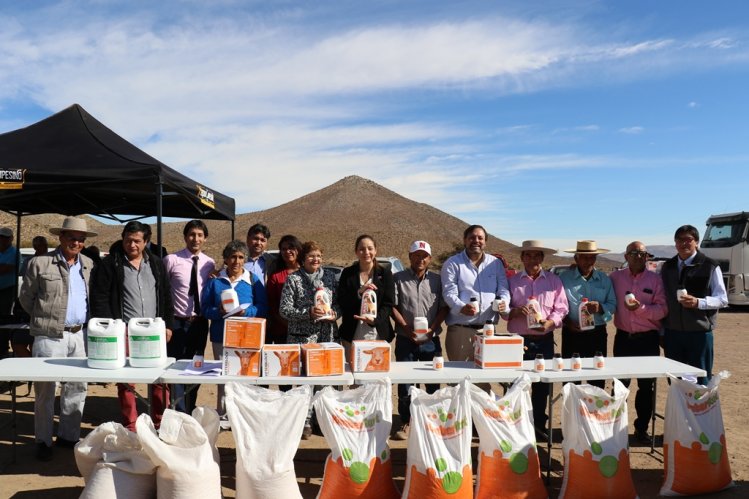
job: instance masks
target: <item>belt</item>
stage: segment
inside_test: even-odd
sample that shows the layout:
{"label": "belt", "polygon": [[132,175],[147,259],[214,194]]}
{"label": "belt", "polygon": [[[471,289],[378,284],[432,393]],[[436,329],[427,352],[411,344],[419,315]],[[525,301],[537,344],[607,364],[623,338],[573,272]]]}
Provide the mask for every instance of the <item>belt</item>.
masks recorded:
{"label": "belt", "polygon": [[651,330],[640,332],[629,332],[625,330],[619,329],[617,329],[617,332],[621,332],[627,334],[629,338],[634,338],[651,335],[658,334],[658,330]]}
{"label": "belt", "polygon": [[64,326],[63,330],[67,332],[74,333],[76,333],[82,330],[83,326],[82,324],[75,324],[77,325],[68,326]]}
{"label": "belt", "polygon": [[175,316],[174,319],[178,321],[185,322],[191,322],[199,318],[199,316],[181,317]]}

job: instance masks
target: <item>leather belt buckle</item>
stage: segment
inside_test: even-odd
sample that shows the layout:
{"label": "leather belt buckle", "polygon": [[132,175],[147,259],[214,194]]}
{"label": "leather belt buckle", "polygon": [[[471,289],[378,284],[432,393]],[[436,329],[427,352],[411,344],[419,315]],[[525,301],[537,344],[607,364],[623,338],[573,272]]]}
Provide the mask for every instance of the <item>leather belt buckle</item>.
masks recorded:
{"label": "leather belt buckle", "polygon": [[69,326],[65,326],[63,330],[72,333],[76,333],[80,331],[81,331],[83,326],[80,324]]}

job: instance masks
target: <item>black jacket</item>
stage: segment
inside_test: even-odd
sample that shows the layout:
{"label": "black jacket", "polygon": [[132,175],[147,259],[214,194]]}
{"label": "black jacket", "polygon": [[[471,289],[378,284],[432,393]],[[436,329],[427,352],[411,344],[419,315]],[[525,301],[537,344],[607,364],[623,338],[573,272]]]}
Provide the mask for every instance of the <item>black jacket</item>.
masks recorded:
{"label": "black jacket", "polygon": [[[125,254],[121,244],[114,244],[112,250],[92,272],[90,287],[90,299],[91,317],[100,318],[123,319],[123,293]],[[164,320],[166,328],[174,330],[174,315],[170,283],[162,260],[150,253],[149,249],[143,249],[148,255],[148,261],[156,282],[157,310],[157,316]]]}
{"label": "black jacket", "polygon": [[[347,341],[352,342],[358,321],[352,317],[360,314],[361,299],[357,293],[360,287],[359,278],[360,267],[358,261],[341,272],[337,293],[337,298],[342,314],[342,321],[339,331],[340,338]],[[389,342],[394,338],[394,332],[390,318],[391,311],[395,303],[395,288],[392,273],[380,265],[376,265],[373,278],[373,282],[377,288],[375,292],[377,299],[377,316],[375,323],[379,339],[385,340]]]}

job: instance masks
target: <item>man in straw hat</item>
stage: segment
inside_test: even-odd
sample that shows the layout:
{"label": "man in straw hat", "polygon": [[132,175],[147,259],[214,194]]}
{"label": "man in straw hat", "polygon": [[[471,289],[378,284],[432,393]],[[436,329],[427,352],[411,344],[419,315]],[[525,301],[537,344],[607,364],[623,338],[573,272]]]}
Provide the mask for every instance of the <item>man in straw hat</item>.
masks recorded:
{"label": "man in straw hat", "polygon": [[[562,273],[560,277],[563,283],[569,304],[569,312],[562,329],[562,356],[568,358],[577,353],[584,357],[592,357],[598,352],[605,356],[607,351],[607,338],[606,323],[612,319],[616,306],[616,299],[611,281],[607,274],[595,269],[597,255],[608,253],[608,249],[598,248],[596,241],[590,240],[577,241],[576,248],[563,250],[568,253],[573,253],[576,267]],[[594,317],[595,328],[583,331],[580,327],[580,303],[587,298],[586,310]],[[602,388],[606,385],[604,380],[589,382]]]}
{"label": "man in straw hat", "polygon": [[[509,332],[523,336],[526,348],[523,360],[534,360],[539,353],[545,359],[551,359],[554,354],[554,330],[560,327],[569,310],[567,298],[560,278],[555,273],[543,271],[542,264],[546,254],[553,255],[558,250],[545,247],[539,240],[526,240],[519,249],[524,269],[509,278],[510,300],[507,328]],[[545,411],[549,388],[547,383],[533,383],[532,388],[532,399],[534,422],[537,429],[537,439],[543,439],[545,435],[544,430],[547,419]],[[528,316],[532,313],[527,306],[528,301],[533,295],[539,301],[542,322],[540,327],[529,328]]]}
{"label": "man in straw hat", "polygon": [[[33,357],[86,357],[84,337],[84,329],[90,314],[88,297],[89,281],[94,262],[80,253],[87,238],[98,234],[88,230],[85,219],[67,217],[60,226],[50,228],[50,233],[59,237],[60,244],[55,250],[45,255],[35,257],[29,262],[19,297],[20,303],[30,316],[30,332],[34,339],[32,353]],[[80,382],[63,382],[60,397],[60,416],[55,446],[71,448],[78,442],[80,435],[80,424],[86,396],[87,384]],[[56,382],[36,382],[34,411],[35,439],[37,445],[36,458],[45,461],[52,459],[52,441]]]}

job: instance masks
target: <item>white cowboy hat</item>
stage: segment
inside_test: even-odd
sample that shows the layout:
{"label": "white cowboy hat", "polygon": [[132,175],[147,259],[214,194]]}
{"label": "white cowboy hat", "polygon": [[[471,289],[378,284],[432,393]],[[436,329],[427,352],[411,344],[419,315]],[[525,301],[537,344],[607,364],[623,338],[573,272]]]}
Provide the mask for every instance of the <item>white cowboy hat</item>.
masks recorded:
{"label": "white cowboy hat", "polygon": [[557,253],[558,249],[549,248],[543,246],[540,240],[527,240],[522,242],[521,246],[514,249],[519,253],[526,251],[539,251],[544,253],[544,255],[551,255]]}
{"label": "white cowboy hat", "polygon": [[85,233],[86,237],[99,235],[96,232],[88,231],[87,226],[86,220],[84,219],[73,217],[66,217],[63,222],[61,227],[53,227],[49,229],[49,232],[54,235],[60,235],[61,232],[66,231],[76,231]]}
{"label": "white cowboy hat", "polygon": [[602,254],[610,252],[610,249],[598,248],[596,241],[590,240],[581,240],[577,242],[577,246],[573,249],[567,249],[563,251],[567,253],[582,254]]}

